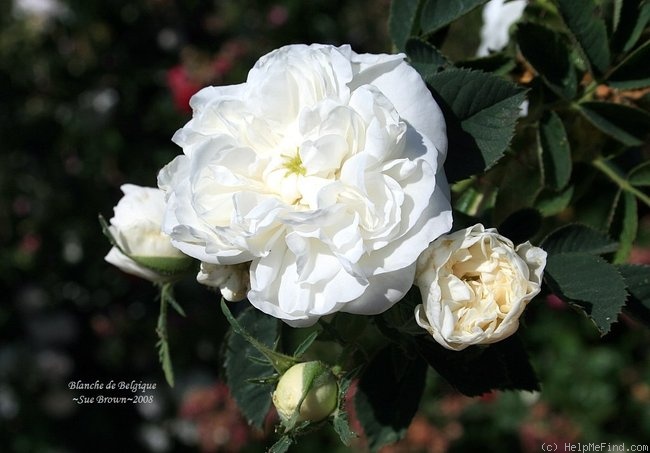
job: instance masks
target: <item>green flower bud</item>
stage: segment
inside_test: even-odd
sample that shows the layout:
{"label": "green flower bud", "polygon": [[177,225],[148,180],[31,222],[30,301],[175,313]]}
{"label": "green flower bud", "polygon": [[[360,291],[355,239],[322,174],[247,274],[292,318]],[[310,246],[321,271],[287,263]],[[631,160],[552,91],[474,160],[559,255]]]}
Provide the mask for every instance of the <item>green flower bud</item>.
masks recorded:
{"label": "green flower bud", "polygon": [[295,414],[299,403],[305,392],[308,389],[298,412],[296,421],[320,421],[329,416],[337,408],[338,394],[338,386],[336,378],[328,367],[322,363],[317,361],[295,364],[281,377],[272,398],[279,415],[284,422],[289,421]]}

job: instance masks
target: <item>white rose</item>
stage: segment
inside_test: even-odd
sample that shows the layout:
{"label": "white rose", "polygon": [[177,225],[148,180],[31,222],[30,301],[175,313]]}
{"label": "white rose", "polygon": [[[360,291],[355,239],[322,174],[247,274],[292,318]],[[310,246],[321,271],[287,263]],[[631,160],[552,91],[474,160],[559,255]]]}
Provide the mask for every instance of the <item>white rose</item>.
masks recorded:
{"label": "white rose", "polygon": [[437,342],[448,349],[461,350],[470,345],[494,343],[511,335],[518,329],[519,318],[528,302],[539,293],[543,271],[546,261],[546,252],[528,242],[515,247],[510,240],[498,234],[495,229],[484,229],[483,225],[478,224],[472,227],[439,237],[420,257],[415,281],[423,296],[423,304],[416,306],[415,315],[417,323],[429,332]]}
{"label": "white rose", "polygon": [[[338,401],[338,386],[335,376],[322,362],[313,361],[311,362],[299,363],[291,367],[282,375],[272,396],[272,400],[281,419],[285,422],[291,420],[297,410],[297,421],[321,421],[327,417],[336,409]],[[309,390],[305,387],[307,382],[311,382]],[[298,405],[304,394],[304,398],[298,410]]]}
{"label": "white rose", "polygon": [[142,187],[131,184],[126,184],[121,186],[124,195],[114,209],[114,217],[110,219],[109,231],[119,247],[112,247],[106,256],[105,260],[126,272],[154,282],[160,282],[167,281],[180,270],[186,270],[192,260],[173,246],[169,237],[160,230],[165,208],[164,192],[157,188]]}
{"label": "white rose", "polygon": [[526,0],[515,0],[507,2],[503,0],[490,0],[483,8],[482,12],[483,22],[481,30],[481,41],[476,55],[481,57],[489,55],[490,51],[498,51],[504,48],[508,44],[509,40],[510,27],[520,19],[526,6]]}
{"label": "white rose", "polygon": [[224,299],[231,302],[240,301],[244,299],[248,290],[250,289],[249,274],[249,267],[248,263],[233,265],[223,265],[207,263],[201,263],[200,270],[197,276],[197,281],[202,284],[207,286],[219,288]]}
{"label": "white rose", "polygon": [[167,194],[168,204],[163,228],[180,250],[206,263],[233,264],[251,261],[249,301],[259,309],[296,327],[314,324],[319,317],[339,311],[363,314],[380,314],[402,298],[412,284],[417,257],[430,241],[449,230],[451,221],[448,187],[442,166],[448,145],[443,115],[417,72],[404,62],[404,55],[356,54],[348,46],[294,45],[281,48],[261,58],[250,72],[246,84],[205,88],[192,98],[193,117],[172,139],[183,148],[184,155],[178,156],[159,173],[158,183]]}

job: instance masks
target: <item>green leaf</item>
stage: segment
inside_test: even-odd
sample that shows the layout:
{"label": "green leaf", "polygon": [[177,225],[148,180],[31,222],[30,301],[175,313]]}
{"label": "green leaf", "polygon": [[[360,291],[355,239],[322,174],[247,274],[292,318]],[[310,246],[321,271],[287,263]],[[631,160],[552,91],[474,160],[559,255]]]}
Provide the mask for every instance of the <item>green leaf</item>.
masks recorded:
{"label": "green leaf", "polygon": [[268,451],[270,453],[286,453],[294,442],[293,438],[288,435],[284,435],[275,443],[274,443]]}
{"label": "green leaf", "polygon": [[494,183],[499,187],[494,208],[492,213],[493,223],[498,224],[514,213],[520,210],[530,208],[534,203],[542,189],[542,178],[537,149],[531,145],[524,148],[519,148],[517,154],[512,154],[508,156],[500,163],[499,174]]}
{"label": "green leaf", "polygon": [[618,244],[606,235],[590,227],[579,224],[570,224],[560,227],[552,232],[541,242],[541,246],[549,255],[556,254],[572,253],[577,252],[598,255],[615,252],[618,248]]}
{"label": "green leaf", "polygon": [[633,193],[625,191],[619,191],[620,195],[617,204],[614,217],[613,236],[618,238],[619,247],[613,259],[613,263],[623,263],[628,259],[638,232],[638,218],[637,201]]}
{"label": "green leaf", "polygon": [[[249,380],[266,378],[274,373],[274,367],[265,360],[266,364],[262,364],[259,360],[253,361],[246,358],[253,357],[260,359],[265,359],[264,355],[260,352],[244,337],[231,331],[226,341],[225,356],[224,362],[226,379],[231,392],[244,416],[254,426],[261,428],[271,405],[271,396],[274,386],[270,383],[266,385],[255,384]],[[260,343],[271,349],[279,333],[279,321],[253,308],[248,308],[237,317],[238,324]]]}
{"label": "green leaf", "polygon": [[624,264],[616,267],[623,277],[627,286],[629,297],[624,309],[625,313],[634,317],[648,327],[650,327],[650,266],[646,265]]}
{"label": "green leaf", "polygon": [[422,296],[418,287],[412,286],[403,299],[388,310],[381,314],[378,318],[386,324],[384,326],[390,328],[396,332],[397,337],[402,337],[409,338],[413,336],[427,333],[426,330],[419,326],[415,320],[414,311],[416,306],[422,303]]}
{"label": "green leaf", "polygon": [[542,166],[544,174],[545,185],[550,188],[558,191],[564,189],[570,180],[572,169],[572,162],[570,146],[564,126],[558,115],[554,111],[549,111],[540,119],[538,134],[538,140],[540,145]]}
{"label": "green leaf", "polygon": [[650,186],[650,160],[637,166],[630,171],[628,178],[629,183],[635,186],[641,187],[645,187]]}
{"label": "green leaf", "polygon": [[641,2],[638,0],[624,0],[621,10],[621,17],[619,21],[619,25],[616,29],[612,39],[612,48],[627,52],[632,49],[639,39],[650,20],[650,1],[646,0]]}
{"label": "green leaf", "polygon": [[293,355],[294,357],[299,358],[306,352],[316,339],[320,332],[318,331],[314,331],[307,336],[296,349]]}
{"label": "green leaf", "polygon": [[548,217],[556,215],[562,212],[570,205],[574,192],[574,187],[569,185],[566,189],[559,193],[547,191],[541,193],[535,203],[535,206],[544,217]]}
{"label": "green leaf", "polygon": [[430,34],[448,25],[455,20],[468,13],[475,8],[487,2],[487,0],[426,0],[422,9],[420,20],[420,24],[424,34]]}
{"label": "green leaf", "polygon": [[545,271],[545,280],[553,290],[557,294],[569,302],[581,308],[592,320],[602,335],[608,333],[612,323],[616,322],[618,315],[621,311],[627,297],[625,282],[615,267],[598,256],[585,253],[562,253],[548,256]]}
{"label": "green leaf", "polygon": [[499,77],[481,72],[464,69],[448,69],[425,78],[445,115],[450,150],[444,167],[450,181],[454,182],[483,171],[492,166],[502,157],[509,144],[514,132],[514,127],[519,115],[519,107],[525,98],[525,90],[518,86]]}
{"label": "green leaf", "polygon": [[369,446],[372,451],[377,451],[380,447],[397,441],[404,437],[413,417],[417,410],[424,388],[426,372],[426,364],[420,358],[410,359],[399,349],[388,347],[381,351],[375,356],[361,376],[355,398],[355,404],[358,418],[368,439]]}
{"label": "green leaf", "polygon": [[450,384],[463,394],[469,396],[478,396],[493,390],[525,390],[532,391],[539,390],[539,382],[529,360],[523,344],[516,334],[499,342],[489,345],[475,345],[460,351],[448,350],[430,339],[418,341],[420,352],[427,362]]}
{"label": "green leaf", "polygon": [[334,414],[333,421],[333,427],[339,438],[344,445],[349,446],[352,440],[356,439],[359,436],[350,429],[348,417],[346,412],[339,410]]}
{"label": "green leaf", "polygon": [[610,54],[608,45],[607,32],[604,21],[597,14],[596,5],[593,0],[556,0],[561,15],[570,31],[571,31],[594,71],[601,74],[607,70],[610,62]]}
{"label": "green leaf", "polygon": [[650,85],[650,64],[647,63],[650,61],[650,41],[648,41],[625,58],[611,73],[608,78],[607,83],[612,87],[626,90],[643,88]]}
{"label": "green leaf", "polygon": [[518,25],[516,32],[517,43],[523,55],[553,91],[558,95],[566,99],[571,99],[576,95],[578,84],[576,69],[572,62],[569,50],[561,34],[542,25],[534,23],[523,23]]}
{"label": "green leaf", "polygon": [[640,109],[628,106],[606,102],[597,102],[584,102],[579,105],[581,113],[596,127],[613,138],[628,146],[639,146],[643,144],[650,129],[650,114]]}
{"label": "green leaf", "polygon": [[517,63],[507,52],[503,51],[501,52],[494,52],[487,56],[480,58],[474,58],[467,60],[456,62],[456,66],[472,70],[479,70],[484,72],[493,73],[497,75],[506,75],[516,67]]}
{"label": "green leaf", "polygon": [[646,265],[624,264],[617,267],[624,279],[627,286],[628,294],[641,303],[647,308],[650,309],[650,266]]}
{"label": "green leaf", "polygon": [[341,441],[345,446],[349,446],[352,440],[358,437],[358,435],[350,429],[349,421],[345,407],[346,396],[352,383],[352,380],[356,377],[362,367],[360,366],[355,369],[344,374],[339,380],[339,397],[338,406],[333,417],[333,427],[336,433],[338,434]]}
{"label": "green leaf", "polygon": [[388,23],[389,29],[389,33],[396,48],[400,51],[404,51],[408,39],[413,35],[417,33],[415,29],[420,0],[392,0],[391,2]]}
{"label": "green leaf", "polygon": [[406,44],[406,52],[411,61],[411,65],[424,77],[437,73],[441,68],[450,66],[452,64],[449,61],[436,47],[420,38],[410,38]]}
{"label": "green leaf", "polygon": [[499,233],[508,238],[515,244],[520,244],[530,239],[538,232],[541,227],[542,219],[540,213],[536,209],[530,208],[526,208],[514,212],[503,221],[499,225],[497,229]]}
{"label": "green leaf", "polygon": [[613,11],[612,14],[612,29],[614,32],[618,29],[620,22],[623,5],[624,0],[614,0],[614,2],[612,6]]}

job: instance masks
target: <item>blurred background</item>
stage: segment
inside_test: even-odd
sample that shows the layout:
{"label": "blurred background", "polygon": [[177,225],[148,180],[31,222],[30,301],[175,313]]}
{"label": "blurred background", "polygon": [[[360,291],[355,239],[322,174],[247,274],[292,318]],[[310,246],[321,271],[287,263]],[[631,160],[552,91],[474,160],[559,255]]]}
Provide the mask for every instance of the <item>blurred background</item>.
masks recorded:
{"label": "blurred background", "polygon": [[[187,100],[205,85],[241,83],[255,60],[282,44],[316,42],[351,45],[358,52],[390,52],[386,26],[390,0],[212,0],[155,0],[90,2],[82,0],[0,0],[0,347],[0,452],[72,452],[128,450],[149,452],[218,451],[263,451],[273,442],[272,415],[267,432],[254,432],[245,425],[222,382],[219,353],[226,326],[218,306],[218,296],[190,280],[179,283],[175,294],[188,315],[184,319],[170,311],[169,335],[177,382],[173,389],[166,385],[156,354],[157,290],[148,282],[124,274],[102,260],[110,247],[100,230],[97,215],[110,218],[124,182],[155,187],[157,171],[181,151],[169,139],[191,116]],[[579,441],[640,443],[650,438],[650,369],[648,332],[624,317],[603,340],[586,321],[555,298],[533,304],[527,312],[525,336],[536,369],[545,385],[541,394],[495,393],[476,400],[460,396],[431,374],[428,395],[405,440],[383,452],[444,452],[479,447],[484,451],[539,451],[541,443]],[[110,382],[155,384],[157,389],[135,394],[153,396],[151,404],[80,404],[72,398],[102,395],[102,391],[69,389],[69,382]],[[471,56],[478,43],[479,11],[451,36],[448,53]],[[296,450],[346,451],[326,429],[301,441]],[[637,250],[634,260],[648,262],[647,253]],[[352,449],[364,451],[362,437]]]}

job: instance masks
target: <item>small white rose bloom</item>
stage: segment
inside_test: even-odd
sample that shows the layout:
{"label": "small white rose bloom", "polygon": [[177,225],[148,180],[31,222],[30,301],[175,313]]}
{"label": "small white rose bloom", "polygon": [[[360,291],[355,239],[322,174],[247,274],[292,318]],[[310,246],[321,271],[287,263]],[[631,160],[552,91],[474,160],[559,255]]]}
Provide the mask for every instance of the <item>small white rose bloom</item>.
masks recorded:
{"label": "small white rose bloom", "polygon": [[249,273],[249,267],[248,263],[244,263],[235,265],[223,265],[207,263],[201,263],[200,270],[197,276],[197,281],[204,285],[212,287],[219,288],[224,299],[231,302],[241,301],[245,298],[247,293],[250,288]]}
{"label": "small white rose bloom", "polygon": [[164,193],[158,188],[141,187],[133,184],[125,184],[120,187],[124,195],[114,209],[114,216],[110,220],[109,230],[119,246],[128,256],[123,253],[116,247],[112,247],[106,256],[105,260],[126,272],[154,282],[161,282],[169,280],[170,276],[166,273],[158,272],[143,264],[144,261],[168,267],[172,263],[168,270],[173,271],[176,266],[183,267],[187,265],[189,258],[173,246],[169,237],[161,231],[161,223],[164,215],[165,203]]}
{"label": "small white rose bloom", "polygon": [[404,61],[405,55],[356,54],[349,46],[314,45],[287,45],[259,59],[244,84],[203,89],[192,98],[193,118],[172,137],[184,152],[159,172],[158,183],[168,200],[163,229],[181,251],[205,263],[228,265],[250,262],[250,302],[259,309],[294,326],[312,326],[319,317],[340,311],[361,314],[380,314],[402,298],[412,284],[417,258],[428,243],[451,228],[449,190],[443,169],[447,146],[444,117],[418,73]]}
{"label": "small white rose bloom", "polygon": [[310,362],[299,363],[291,367],[282,375],[272,396],[272,400],[282,421],[289,421],[294,415],[306,388],[305,383],[308,377],[313,378],[317,376],[301,404],[297,416],[297,421],[309,421],[316,422],[325,419],[336,409],[338,401],[338,385],[335,377],[327,367],[319,362],[314,361]]}
{"label": "small white rose bloom", "polygon": [[540,292],[542,276],[546,261],[546,252],[528,242],[521,244],[515,248],[512,242],[492,228],[486,230],[480,223],[472,227],[439,237],[419,258],[416,276],[416,284],[422,293],[423,303],[415,308],[415,317],[418,324],[429,332],[437,342],[448,349],[461,350],[471,345],[494,343],[511,335],[518,329],[520,317],[529,301]]}
{"label": "small white rose bloom", "polygon": [[508,2],[501,0],[490,0],[483,8],[482,12],[483,22],[481,30],[481,41],[477,52],[477,56],[481,57],[489,55],[490,51],[498,51],[504,48],[509,42],[509,30],[511,26],[521,18],[526,5],[526,0],[515,0]]}

